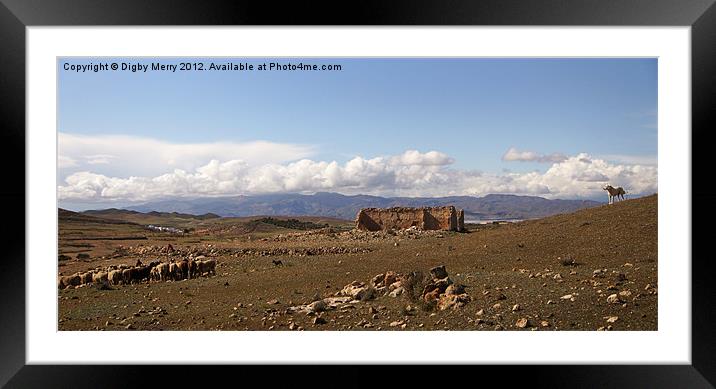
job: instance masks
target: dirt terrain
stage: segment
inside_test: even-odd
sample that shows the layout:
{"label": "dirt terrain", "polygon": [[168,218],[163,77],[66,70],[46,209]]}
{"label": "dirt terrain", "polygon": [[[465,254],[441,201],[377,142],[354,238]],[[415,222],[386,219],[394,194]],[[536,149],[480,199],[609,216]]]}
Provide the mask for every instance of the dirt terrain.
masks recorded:
{"label": "dirt terrain", "polygon": [[[63,275],[114,265],[173,260],[200,255],[217,260],[216,275],[173,281],[154,281],[106,288],[90,285],[58,290],[59,330],[590,330],[657,330],[657,195],[520,223],[478,225],[466,224],[466,233],[410,230],[405,231],[369,232],[352,230],[352,223],[335,219],[295,218],[322,225],[315,229],[293,229],[280,226],[310,226],[310,224],[260,222],[261,217],[236,219],[222,218],[188,219],[172,218],[172,225],[193,230],[181,235],[147,230],[135,214],[131,222],[73,213],[60,213],[60,259],[58,270]],[[395,297],[388,295],[390,289],[353,298],[332,299],[354,281],[365,283],[368,289],[374,276],[391,271],[411,279],[411,287]],[[453,285],[464,287],[461,304],[445,306],[426,303],[421,293],[430,282],[430,269],[443,264]],[[306,309],[307,305],[320,300],[331,303],[319,309]],[[151,222],[162,225],[161,219],[154,215]],[[166,250],[170,243],[175,252]]]}

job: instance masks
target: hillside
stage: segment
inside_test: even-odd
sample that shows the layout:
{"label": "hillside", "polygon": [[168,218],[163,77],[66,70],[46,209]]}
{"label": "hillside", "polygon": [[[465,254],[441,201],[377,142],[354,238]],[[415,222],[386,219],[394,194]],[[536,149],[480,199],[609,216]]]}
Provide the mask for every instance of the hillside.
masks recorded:
{"label": "hillside", "polygon": [[96,215],[85,213],[80,213],[59,208],[58,209],[58,220],[61,224],[66,223],[78,223],[101,224],[136,224],[126,220],[117,219],[109,217],[101,217],[105,215],[97,214]]}
{"label": "hillside", "polygon": [[[503,225],[470,225],[467,233],[432,231],[367,232],[329,228],[304,231],[287,229],[271,224],[278,221],[220,218],[200,236],[147,233],[147,240],[60,240],[61,251],[74,258],[80,252],[90,255],[86,260],[64,260],[59,268],[67,274],[110,265],[175,261],[190,254],[210,256],[218,262],[216,275],[176,281],[154,281],[128,285],[116,284],[106,291],[88,287],[60,290],[59,308],[60,330],[297,330],[490,330],[568,330],[625,330],[658,331],[658,199],[655,195],[548,217]],[[293,310],[299,306],[335,296],[348,284],[371,281],[376,275],[389,272],[416,275],[416,286],[396,297],[383,294],[310,315]],[[413,293],[426,290],[420,276],[443,264],[451,280],[469,295],[464,306],[440,310]],[[225,234],[230,227],[246,231],[251,237]],[[97,224],[86,224],[84,234],[96,230]],[[169,243],[176,250],[172,255],[162,251]],[[140,307],[153,307],[151,313]]]}

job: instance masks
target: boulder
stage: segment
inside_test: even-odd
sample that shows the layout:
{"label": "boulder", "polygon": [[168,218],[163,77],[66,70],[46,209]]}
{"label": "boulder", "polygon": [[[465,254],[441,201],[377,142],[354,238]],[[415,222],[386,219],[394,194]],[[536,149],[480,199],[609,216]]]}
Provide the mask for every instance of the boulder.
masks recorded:
{"label": "boulder", "polygon": [[441,310],[445,310],[449,308],[456,309],[464,306],[472,300],[467,294],[463,293],[458,295],[453,294],[451,295],[443,295],[439,298],[438,303],[438,308]]}
{"label": "boulder", "polygon": [[372,286],[368,286],[364,282],[355,281],[347,285],[338,293],[343,296],[348,296],[355,300],[364,300],[373,298],[375,294],[375,290]]}
{"label": "boulder", "polygon": [[448,274],[445,268],[445,265],[441,265],[430,269],[430,273],[434,280],[435,279],[444,279],[448,277]]}
{"label": "boulder", "polygon": [[321,312],[326,310],[327,306],[326,302],[322,300],[318,300],[311,303],[306,306],[306,307],[309,312]]}
{"label": "boulder", "polygon": [[385,273],[384,278],[383,285],[391,285],[397,282],[399,278],[398,274],[392,271],[389,271]]}
{"label": "boulder", "polygon": [[375,276],[371,279],[371,283],[375,288],[386,285],[384,282],[385,276],[386,275],[382,273]]}
{"label": "boulder", "polygon": [[392,297],[396,297],[403,294],[405,291],[405,290],[402,286],[392,290],[388,295],[388,296]]}
{"label": "boulder", "polygon": [[464,285],[456,284],[451,284],[446,288],[444,293],[447,295],[458,295],[463,294],[465,293],[465,289]]}
{"label": "boulder", "polygon": [[440,292],[438,289],[434,289],[422,295],[425,302],[429,303],[434,301],[438,299],[440,296]]}

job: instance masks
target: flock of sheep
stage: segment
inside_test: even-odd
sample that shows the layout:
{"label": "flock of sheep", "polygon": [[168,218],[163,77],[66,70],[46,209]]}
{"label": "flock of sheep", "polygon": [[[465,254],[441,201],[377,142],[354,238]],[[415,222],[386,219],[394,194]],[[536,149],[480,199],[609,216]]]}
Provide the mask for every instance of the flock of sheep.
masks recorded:
{"label": "flock of sheep", "polygon": [[139,259],[135,266],[122,265],[109,267],[105,269],[98,268],[90,271],[64,276],[60,275],[58,279],[58,289],[93,284],[110,284],[115,285],[137,283],[142,282],[190,279],[206,275],[215,275],[216,259],[205,259],[204,255],[193,259],[183,259],[179,261],[165,263],[156,261],[144,266]]}

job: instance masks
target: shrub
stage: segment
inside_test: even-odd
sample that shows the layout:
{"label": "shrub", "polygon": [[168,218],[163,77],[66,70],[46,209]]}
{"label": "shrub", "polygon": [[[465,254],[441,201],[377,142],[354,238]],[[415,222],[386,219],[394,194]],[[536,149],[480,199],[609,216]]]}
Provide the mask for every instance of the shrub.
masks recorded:
{"label": "shrub", "polygon": [[405,291],[403,294],[410,302],[422,310],[428,312],[435,310],[436,304],[435,302],[425,302],[422,295],[424,288],[431,282],[431,278],[425,275],[420,271],[414,271],[407,274],[404,278],[402,284]]}

